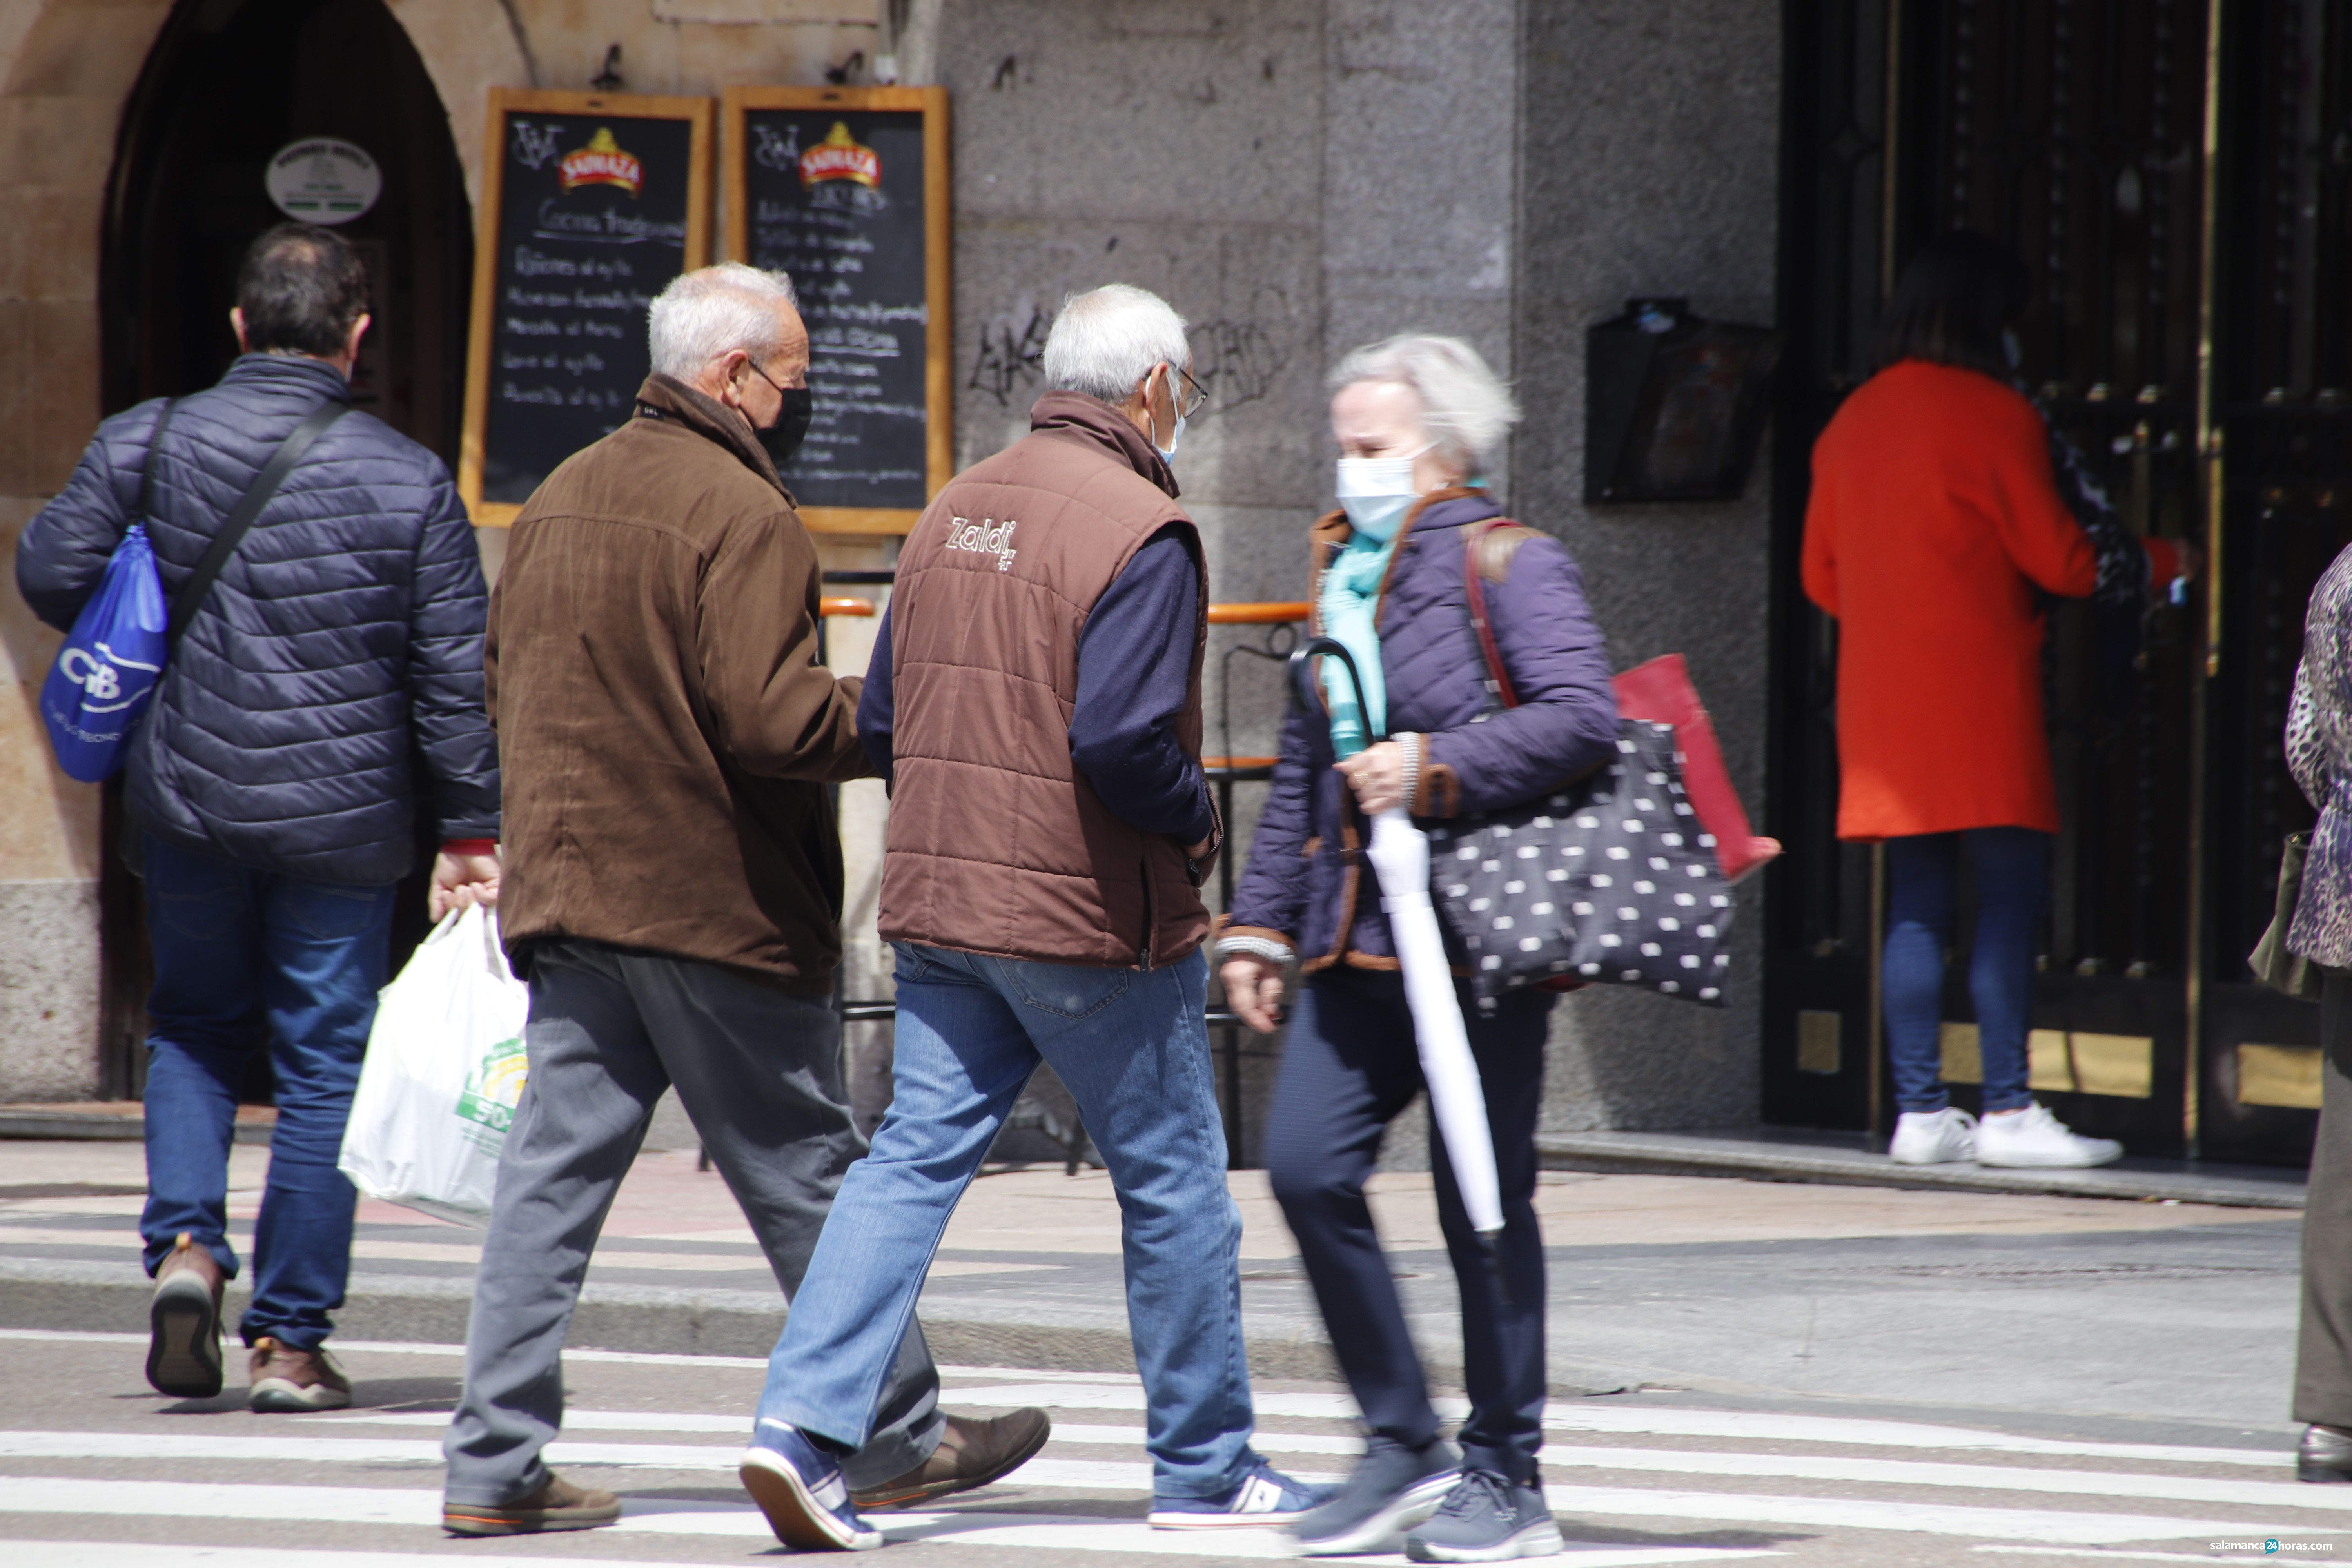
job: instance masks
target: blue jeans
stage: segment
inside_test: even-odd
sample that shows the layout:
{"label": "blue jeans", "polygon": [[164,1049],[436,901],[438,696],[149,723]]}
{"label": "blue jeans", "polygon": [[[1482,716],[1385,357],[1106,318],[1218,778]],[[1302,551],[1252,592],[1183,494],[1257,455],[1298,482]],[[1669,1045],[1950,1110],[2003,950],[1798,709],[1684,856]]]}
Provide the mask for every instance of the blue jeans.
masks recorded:
{"label": "blue jeans", "polygon": [[1225,1187],[1226,1150],[1214,1096],[1204,1017],[1206,962],[1199,952],[1164,968],[1147,971],[1035,963],[905,943],[898,945],[894,1100],[866,1156],[847,1171],[772,1359],[758,1413],[852,1447],[862,1447],[933,1256],[952,1211],[1040,1059],[1050,1063],[1070,1091],[1112,1178],[1121,1206],[1129,1327],[1149,1406],[1148,1447],[1159,1497],[1213,1498],[1226,1495],[1257,1463],[1248,1446],[1254,1420],[1239,1310],[1239,1214]]}
{"label": "blue jeans", "polygon": [[357,1194],[336,1163],[386,966],[395,889],[310,882],[180,850],[150,837],[145,842],[146,901],[154,969],[144,1114],[149,1195],[140,1225],[151,1276],[184,1231],[235,1276],[238,1261],[226,1237],[227,1163],[239,1086],[251,1054],[266,1043],[274,1072],[278,1116],[256,1236],[257,1283],[241,1331],[248,1345],[266,1334],[294,1349],[314,1349],[331,1331],[331,1312],[343,1302]]}
{"label": "blue jeans", "polygon": [[1940,1032],[1945,963],[1954,921],[1958,859],[1964,838],[1974,867],[1979,916],[1971,945],[1970,992],[1979,1027],[1982,1076],[1981,1109],[1988,1114],[2029,1106],[2027,1037],[2035,986],[2036,944],[2048,895],[2049,835],[2036,830],[2007,826],[1888,838],[1886,844],[1890,887],[1888,926],[1884,952],[1883,986],[1889,1056],[1898,1109],[1906,1112],[1939,1110],[1949,1103],[1941,1078]]}

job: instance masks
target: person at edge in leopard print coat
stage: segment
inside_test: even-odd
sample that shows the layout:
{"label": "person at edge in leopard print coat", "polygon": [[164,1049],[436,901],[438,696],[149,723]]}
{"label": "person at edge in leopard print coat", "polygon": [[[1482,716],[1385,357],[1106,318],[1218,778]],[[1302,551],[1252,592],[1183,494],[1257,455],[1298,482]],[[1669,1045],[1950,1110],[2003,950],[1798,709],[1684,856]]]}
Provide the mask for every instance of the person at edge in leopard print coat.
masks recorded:
{"label": "person at edge in leopard print coat", "polygon": [[2289,770],[2320,817],[2305,858],[2303,881],[2287,937],[2288,949],[2322,967],[2323,1107],[2312,1158],[2303,1242],[2303,1294],[2293,1418],[2308,1424],[2298,1452],[2298,1477],[2305,1481],[2352,1482],[2352,820],[2347,820],[2346,785],[2352,778],[2352,549],[2346,550],[2322,575],[2312,594],[2284,738]]}

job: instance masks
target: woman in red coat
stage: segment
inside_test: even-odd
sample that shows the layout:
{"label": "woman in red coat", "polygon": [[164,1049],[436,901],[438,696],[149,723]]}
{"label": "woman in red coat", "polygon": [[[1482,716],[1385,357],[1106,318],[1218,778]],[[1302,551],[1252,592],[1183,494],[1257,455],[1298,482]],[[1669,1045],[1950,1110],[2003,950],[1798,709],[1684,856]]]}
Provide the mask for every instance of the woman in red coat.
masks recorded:
{"label": "woman in red coat", "polygon": [[[2049,843],[2060,825],[2042,702],[2042,594],[2084,597],[2098,584],[2094,545],[2055,487],[2048,432],[2037,409],[2012,386],[2013,326],[2028,297],[2025,268],[1991,240],[1959,233],[1933,241],[1910,265],[1888,309],[1883,369],[1846,401],[1816,444],[1802,562],[1806,594],[1840,624],[1837,715],[1842,775],[1840,837],[1886,843],[1891,886],[1883,977],[1886,1033],[1900,1117],[1890,1152],[1898,1163],[2046,1166],[2099,1165],[2120,1155],[2119,1143],[2074,1135],[2032,1100],[2027,1086],[2027,1041],[2039,928],[2047,900]],[[1940,1002],[1958,857],[1965,843],[1975,868],[1979,906],[1969,979],[1981,1041],[1983,1122],[1951,1106],[1940,1077]]]}

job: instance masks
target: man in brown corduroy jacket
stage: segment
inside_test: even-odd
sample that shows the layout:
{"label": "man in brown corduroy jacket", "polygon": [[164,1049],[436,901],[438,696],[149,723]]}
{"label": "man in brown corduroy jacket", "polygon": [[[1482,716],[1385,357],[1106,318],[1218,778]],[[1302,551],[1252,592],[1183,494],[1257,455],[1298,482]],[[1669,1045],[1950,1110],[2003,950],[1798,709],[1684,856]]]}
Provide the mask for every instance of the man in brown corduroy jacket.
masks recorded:
{"label": "man in brown corduroy jacket", "polygon": [[[826,1000],[839,951],[844,867],[827,785],[871,773],[855,731],[858,679],[837,680],[817,658],[820,573],[814,549],[778,475],[810,421],[809,342],[784,276],[730,263],[681,277],[651,305],[651,366],[630,421],[557,468],[520,510],[491,608],[487,674],[507,782],[501,931],[531,990],[528,1080],[507,1141],[470,1321],[465,1394],[448,1436],[445,1525],[467,1535],[583,1528],[618,1519],[617,1499],[558,1479],[539,1458],[562,1419],[559,1354],[589,1255],[659,1097],[671,1083],[754,1231],[787,1298],[796,1298],[836,1187],[863,1150],[841,1075],[839,1022]],[[887,1508],[985,1484],[1032,1457],[1048,1435],[1042,1411],[977,1421],[944,1415],[919,1323],[896,1340],[871,1438],[844,1467],[862,1507]]]}

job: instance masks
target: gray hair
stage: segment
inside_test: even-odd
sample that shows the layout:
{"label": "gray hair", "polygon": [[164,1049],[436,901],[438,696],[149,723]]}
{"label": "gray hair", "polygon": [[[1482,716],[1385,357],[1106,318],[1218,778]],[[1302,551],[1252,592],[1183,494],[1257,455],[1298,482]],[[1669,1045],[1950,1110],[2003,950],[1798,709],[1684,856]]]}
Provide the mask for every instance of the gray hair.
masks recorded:
{"label": "gray hair", "polygon": [[1075,391],[1113,404],[1125,401],[1154,366],[1165,363],[1182,370],[1191,363],[1185,322],[1162,299],[1146,290],[1126,284],[1111,284],[1066,299],[1043,349],[1042,367],[1048,389]]}
{"label": "gray hair", "polygon": [[1361,382],[1390,382],[1409,387],[1420,401],[1423,429],[1442,452],[1475,470],[1491,459],[1522,414],[1508,390],[1473,347],[1459,338],[1427,334],[1402,334],[1347,353],[1328,381],[1334,393]]}
{"label": "gray hair", "polygon": [[725,262],[683,274],[671,281],[651,302],[647,324],[652,371],[686,380],[728,352],[740,350],[761,363],[782,348],[784,339],[774,308],[779,300],[798,310],[796,291],[785,272],[762,270],[737,262]]}

